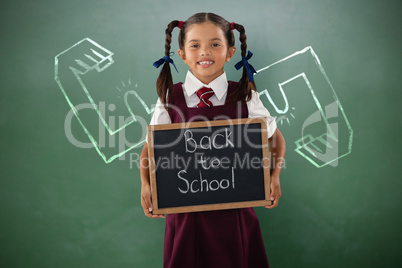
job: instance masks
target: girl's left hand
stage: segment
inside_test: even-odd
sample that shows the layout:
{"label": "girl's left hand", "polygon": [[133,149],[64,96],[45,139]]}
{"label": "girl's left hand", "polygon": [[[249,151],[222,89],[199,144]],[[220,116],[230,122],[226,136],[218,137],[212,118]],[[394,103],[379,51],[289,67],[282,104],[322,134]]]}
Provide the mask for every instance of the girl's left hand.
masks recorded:
{"label": "girl's left hand", "polygon": [[266,206],[265,207],[269,209],[271,209],[278,206],[279,199],[281,196],[280,180],[279,176],[272,176],[271,174],[271,191],[270,198],[271,196],[272,205]]}

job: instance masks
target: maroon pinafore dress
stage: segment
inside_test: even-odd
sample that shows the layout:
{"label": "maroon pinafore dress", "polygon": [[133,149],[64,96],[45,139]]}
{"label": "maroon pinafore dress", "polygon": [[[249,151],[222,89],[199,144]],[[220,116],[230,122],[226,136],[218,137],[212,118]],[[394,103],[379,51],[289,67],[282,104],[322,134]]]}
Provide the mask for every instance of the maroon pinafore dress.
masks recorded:
{"label": "maroon pinafore dress", "polygon": [[[172,214],[166,215],[166,223],[164,249],[164,268],[264,268],[269,267],[258,219],[253,208],[238,209]],[[182,88],[182,83],[174,84],[174,105],[180,110],[181,114],[172,108],[169,114],[173,123],[178,123],[192,121],[199,121],[199,118],[214,120],[222,116],[226,118],[248,118],[248,112],[247,104],[243,103],[239,108],[237,103],[229,103],[219,106],[196,108],[187,107]],[[229,81],[228,94],[235,89],[237,83]]]}

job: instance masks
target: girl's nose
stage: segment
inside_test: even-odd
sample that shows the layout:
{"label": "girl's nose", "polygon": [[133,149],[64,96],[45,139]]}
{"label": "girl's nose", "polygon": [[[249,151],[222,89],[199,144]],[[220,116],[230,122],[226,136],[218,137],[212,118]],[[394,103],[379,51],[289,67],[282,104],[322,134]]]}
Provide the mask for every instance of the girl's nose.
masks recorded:
{"label": "girl's nose", "polygon": [[201,56],[207,56],[211,54],[211,53],[209,48],[205,48],[200,51],[201,52]]}

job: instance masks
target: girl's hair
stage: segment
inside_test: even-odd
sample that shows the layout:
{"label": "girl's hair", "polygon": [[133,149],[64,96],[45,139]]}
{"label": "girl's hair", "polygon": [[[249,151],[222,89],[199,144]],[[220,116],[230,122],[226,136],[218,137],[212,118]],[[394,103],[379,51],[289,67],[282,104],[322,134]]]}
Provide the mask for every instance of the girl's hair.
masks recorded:
{"label": "girl's hair", "polygon": [[[207,22],[210,22],[221,28],[228,42],[228,47],[231,47],[235,45],[235,41],[232,27],[238,31],[239,31],[240,35],[239,39],[241,43],[241,56],[245,58],[247,51],[247,47],[245,31],[244,27],[242,25],[235,23],[230,23],[220,16],[213,13],[197,13],[186,20],[182,25],[178,38],[179,45],[180,49],[184,49],[184,43],[186,36],[186,34],[191,25]],[[173,102],[173,81],[169,62],[165,62],[157,80],[157,94],[166,108],[166,102],[171,105]],[[235,90],[228,97],[228,101],[233,102],[250,100],[252,96],[252,90],[256,90],[256,86],[254,81],[250,82],[247,71],[245,66],[243,66],[243,74]],[[165,43],[165,57],[170,55],[172,31],[175,27],[179,26],[179,20],[174,20],[169,23],[165,31],[166,36]]]}

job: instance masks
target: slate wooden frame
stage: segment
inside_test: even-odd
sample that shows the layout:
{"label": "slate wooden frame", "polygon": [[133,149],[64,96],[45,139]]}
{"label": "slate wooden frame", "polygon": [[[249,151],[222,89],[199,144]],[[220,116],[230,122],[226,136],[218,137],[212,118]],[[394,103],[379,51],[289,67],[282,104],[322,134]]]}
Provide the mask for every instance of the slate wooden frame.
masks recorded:
{"label": "slate wooden frame", "polygon": [[[209,121],[203,121],[155,125],[150,125],[147,127],[148,139],[148,145],[149,169],[153,210],[153,214],[165,214],[191,212],[208,211],[252,207],[265,206],[273,204],[270,199],[270,169],[264,167],[269,167],[269,157],[267,127],[267,123],[265,118],[261,117],[262,118],[252,118],[232,119]],[[255,124],[255,123],[259,123],[261,132],[263,163],[264,188],[265,200],[246,201],[225,203],[194,205],[173,207],[163,208],[158,206],[157,182],[156,178],[154,145],[153,136],[153,131],[160,131],[176,129],[208,128],[218,126],[223,126]]]}

